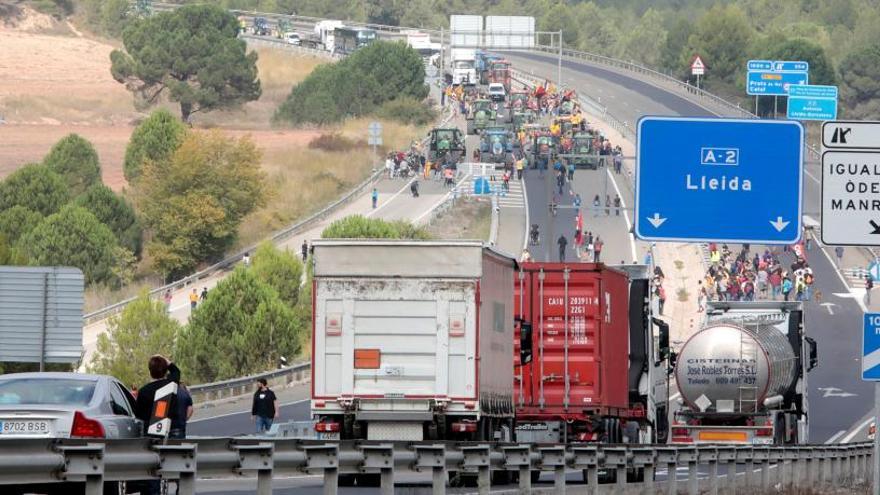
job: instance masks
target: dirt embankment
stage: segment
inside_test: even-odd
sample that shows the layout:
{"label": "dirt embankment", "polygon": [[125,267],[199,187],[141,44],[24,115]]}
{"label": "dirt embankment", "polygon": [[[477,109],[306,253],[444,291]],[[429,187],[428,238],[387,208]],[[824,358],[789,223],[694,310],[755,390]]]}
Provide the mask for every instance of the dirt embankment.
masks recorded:
{"label": "dirt embankment", "polygon": [[[109,56],[114,47],[102,41],[87,38],[70,24],[0,0],[0,145],[0,180],[25,164],[42,160],[53,144],[68,133],[78,133],[93,143],[100,157],[104,182],[116,191],[126,186],[122,171],[122,163],[126,146],[133,128],[148,113],[136,110],[131,94],[111,77]],[[303,78],[318,63],[313,61],[297,62],[268,53],[261,69],[261,80],[265,69],[267,94],[257,102],[249,103],[243,110],[206,115],[204,125],[221,127],[233,135],[250,134],[266,156],[291,154],[293,148],[302,147],[316,135],[316,131],[276,130],[269,127],[269,117],[294,80]],[[172,103],[166,105],[173,113],[178,110]]]}

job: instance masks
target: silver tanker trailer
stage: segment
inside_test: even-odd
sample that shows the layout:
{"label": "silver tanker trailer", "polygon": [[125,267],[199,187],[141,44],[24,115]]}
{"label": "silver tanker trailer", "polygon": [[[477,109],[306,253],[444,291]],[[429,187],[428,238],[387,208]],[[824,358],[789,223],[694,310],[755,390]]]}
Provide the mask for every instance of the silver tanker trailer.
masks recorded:
{"label": "silver tanker trailer", "polygon": [[681,397],[681,408],[675,413],[671,431],[671,444],[704,444],[708,443],[781,445],[807,443],[808,422],[807,373],[818,364],[815,341],[805,335],[802,302],[768,302],[713,302],[708,305],[702,329],[687,341],[678,354],[674,372]]}

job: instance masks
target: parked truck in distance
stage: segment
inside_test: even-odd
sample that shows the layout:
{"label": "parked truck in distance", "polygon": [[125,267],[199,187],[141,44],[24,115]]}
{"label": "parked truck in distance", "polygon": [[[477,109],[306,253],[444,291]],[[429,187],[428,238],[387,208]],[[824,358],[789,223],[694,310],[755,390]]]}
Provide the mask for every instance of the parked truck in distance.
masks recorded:
{"label": "parked truck in distance", "polygon": [[343,22],[338,20],[323,20],[317,22],[314,27],[315,40],[320,40],[320,47],[327,51],[333,53],[335,44],[334,41],[335,30],[344,26]]}
{"label": "parked truck in distance", "polygon": [[331,438],[394,441],[445,440],[512,440],[513,414],[513,300],[515,260],[473,241],[327,240],[314,241],[312,386],[311,413],[316,429]]}
{"label": "parked truck in distance", "polygon": [[807,443],[808,426],[807,373],[818,365],[816,342],[806,335],[802,302],[712,302],[708,304],[703,328],[686,342],[678,354],[675,375],[682,402],[681,409],[676,412],[671,429],[671,442],[677,444],[752,444],[781,445]]}
{"label": "parked truck in distance", "polygon": [[468,48],[452,48],[450,55],[449,64],[446,78],[448,82],[454,85],[473,85],[477,83],[477,78],[475,68],[475,50]]}
{"label": "parked truck in distance", "polygon": [[516,441],[530,443],[600,442],[605,443],[665,443],[667,434],[668,346],[668,326],[660,320],[650,318],[648,304],[649,284],[647,265],[631,265],[612,267],[591,263],[521,263],[517,277],[514,303],[516,330],[514,365],[515,373]]}

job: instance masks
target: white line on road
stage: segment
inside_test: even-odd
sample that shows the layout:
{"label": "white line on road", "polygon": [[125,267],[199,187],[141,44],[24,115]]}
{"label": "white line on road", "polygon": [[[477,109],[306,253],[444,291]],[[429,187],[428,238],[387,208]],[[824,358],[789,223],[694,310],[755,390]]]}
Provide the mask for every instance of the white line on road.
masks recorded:
{"label": "white line on road", "polygon": [[841,430],[838,432],[826,441],[825,444],[830,444],[835,442],[839,437],[843,436],[846,432],[845,430]]}
{"label": "white line on road", "polygon": [[840,443],[848,443],[859,433],[865,430],[869,426],[870,422],[874,420],[874,416],[868,418],[862,423],[855,428],[842,439]]}
{"label": "white line on road", "polygon": [[[243,411],[239,411],[208,417],[190,421],[188,423],[190,424],[205,421],[237,415],[248,412],[244,409]],[[303,399],[295,401],[281,404],[280,403],[279,407],[284,407],[310,401],[310,399]]]}
{"label": "white line on road", "polygon": [[441,198],[438,202],[433,205],[426,211],[416,218],[414,219],[413,223],[415,224],[419,223],[422,219],[433,211],[447,200],[449,196],[453,194],[455,188],[456,188],[469,178],[469,174],[464,174],[461,180],[455,184],[454,188]]}
{"label": "white line on road", "polygon": [[677,399],[681,396],[680,392],[676,392],[675,394],[668,398],[669,401],[673,401]]}
{"label": "white line on road", "polygon": [[411,181],[407,181],[402,188],[385,201],[378,205],[377,208],[373,209],[363,216],[370,217],[390,203],[410,186]]}
{"label": "white line on road", "polygon": [[628,235],[630,241],[632,258],[634,262],[638,260],[636,249],[635,239],[632,233],[632,225],[630,220],[628,211],[626,209],[627,205],[614,177],[608,167],[606,165],[606,172],[612,183],[617,194],[621,199],[621,207],[623,208],[624,218],[626,223]]}
{"label": "white line on road", "polygon": [[[853,290],[847,282],[841,271],[837,269],[837,266],[831,256],[826,250],[824,245],[817,240],[815,241],[820,250],[824,255],[839,278],[844,287],[849,290]],[[868,313],[868,309],[865,304],[861,297],[855,297],[852,299],[857,303],[864,313]]]}

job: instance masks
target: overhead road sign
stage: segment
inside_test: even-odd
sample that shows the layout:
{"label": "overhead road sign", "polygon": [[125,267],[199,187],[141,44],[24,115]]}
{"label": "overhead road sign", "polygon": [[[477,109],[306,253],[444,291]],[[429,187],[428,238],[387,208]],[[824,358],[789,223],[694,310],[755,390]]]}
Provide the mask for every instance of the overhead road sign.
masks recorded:
{"label": "overhead road sign", "polygon": [[802,228],[802,201],[803,125],[794,121],[657,117],[644,117],[639,121],[636,164],[635,233],[641,240],[656,241],[702,242],[709,241],[766,244],[792,244],[799,240]]}
{"label": "overhead road sign", "polygon": [[784,96],[788,94],[789,87],[793,85],[804,85],[808,84],[809,63],[802,61],[785,61],[751,60],[747,62],[747,94],[759,96]]}
{"label": "overhead road sign", "polygon": [[823,145],[825,150],[822,155],[821,206],[821,236],[823,243],[830,245],[850,245],[863,246],[880,245],[880,122],[861,122],[831,121],[823,124]]}
{"label": "overhead road sign", "polygon": [[867,381],[880,381],[880,313],[865,313],[863,321],[862,358],[862,380]]}
{"label": "overhead road sign", "polygon": [[789,89],[789,95],[787,109],[787,118],[794,120],[815,120],[824,121],[833,120],[837,117],[838,99],[838,88],[834,86],[810,85],[791,85]]}

